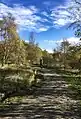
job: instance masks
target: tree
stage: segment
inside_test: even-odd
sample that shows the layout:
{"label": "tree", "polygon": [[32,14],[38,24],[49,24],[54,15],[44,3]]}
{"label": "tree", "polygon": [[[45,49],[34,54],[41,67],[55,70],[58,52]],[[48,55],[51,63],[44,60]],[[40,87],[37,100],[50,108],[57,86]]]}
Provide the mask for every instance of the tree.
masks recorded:
{"label": "tree", "polygon": [[42,51],[43,63],[44,65],[48,66],[49,60],[49,54],[47,50],[43,50],[45,51]]}
{"label": "tree", "polygon": [[[81,41],[81,1],[79,0],[72,0],[72,5],[69,6],[68,9],[67,9],[70,14],[69,17],[73,22],[70,24],[69,28],[73,28],[73,29],[75,32],[75,36],[79,37]],[[75,59],[78,63],[79,64],[80,64],[81,60],[80,62],[81,57],[80,52],[81,46],[79,43],[79,47],[80,49],[78,51],[74,52],[74,57],[76,53],[76,57],[79,52],[79,60],[78,57]],[[80,68],[79,66],[81,65],[78,65],[76,65]],[[78,49],[78,46],[77,47]],[[76,49],[76,48],[75,47],[75,49]]]}
{"label": "tree", "polygon": [[4,45],[2,41],[3,39],[3,20],[0,20],[0,39],[1,37],[0,42],[0,60],[3,67],[3,62],[4,50]]}
{"label": "tree", "polygon": [[17,27],[15,23],[15,20],[11,14],[8,14],[8,16],[3,16],[3,23],[1,28],[2,28],[1,32],[2,38],[1,36],[2,40],[0,43],[1,43],[1,48],[3,48],[3,50],[2,55],[3,53],[2,58],[2,64],[6,64],[11,63],[17,64],[17,65],[21,63],[20,61],[23,59],[21,55],[23,53],[20,53],[22,45],[20,44],[22,44],[20,40],[19,36],[17,32]]}
{"label": "tree", "polygon": [[68,55],[69,65],[73,68],[81,70],[81,46],[79,45],[80,46],[76,45],[78,46],[70,46],[68,51]]}
{"label": "tree", "polygon": [[55,66],[59,65],[60,64],[61,66],[61,59],[62,53],[59,51],[55,49],[53,51],[53,55],[52,53],[53,57]]}
{"label": "tree", "polygon": [[26,44],[26,48],[27,60],[31,61],[29,62],[33,64],[34,63],[40,64],[39,63],[40,57],[42,56],[42,52],[41,48],[37,47],[39,46],[34,44],[35,45],[33,45],[29,43],[30,44],[26,43],[25,46]]}
{"label": "tree", "polygon": [[62,43],[61,41],[61,45],[60,47],[62,54],[62,59],[63,57],[62,61],[63,59],[64,68],[65,70],[67,63],[68,50],[70,45],[70,43],[65,39],[64,38]]}
{"label": "tree", "polygon": [[40,57],[42,56],[42,51],[40,47],[39,49],[38,43],[35,43],[35,39],[34,32],[31,32],[30,35],[29,39],[29,43],[25,43],[26,48],[26,52],[27,56],[26,58],[31,64],[36,63],[34,64],[39,64]]}
{"label": "tree", "polygon": [[35,46],[35,49],[36,61],[35,63],[39,64],[40,62],[40,60],[42,56],[42,50],[38,45],[37,43]]}
{"label": "tree", "polygon": [[30,35],[29,40],[29,44],[34,45],[35,43],[35,38],[34,34],[35,36],[34,32],[31,32]]}
{"label": "tree", "polygon": [[68,17],[69,19],[73,21],[69,26],[69,28],[73,28],[73,29],[75,32],[75,36],[80,37],[81,37],[81,1],[79,0],[72,0],[72,5],[69,6],[67,10],[70,14]]}
{"label": "tree", "polygon": [[3,18],[1,26],[1,42],[0,42],[3,49],[3,53],[2,51],[3,55],[2,60],[3,64],[7,63],[7,62],[11,48],[10,43],[11,45],[11,40],[12,36],[11,32],[15,27],[14,28],[15,25],[12,17],[11,14],[7,14],[9,15],[5,17],[4,15]]}

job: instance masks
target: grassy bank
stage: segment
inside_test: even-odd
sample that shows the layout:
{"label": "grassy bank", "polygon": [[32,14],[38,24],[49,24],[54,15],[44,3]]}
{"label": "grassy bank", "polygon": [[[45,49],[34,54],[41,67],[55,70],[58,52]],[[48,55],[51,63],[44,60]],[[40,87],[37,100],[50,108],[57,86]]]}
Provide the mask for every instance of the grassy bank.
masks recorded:
{"label": "grassy bank", "polygon": [[12,67],[7,67],[3,68],[0,68],[0,96],[1,94],[0,99],[4,101],[9,98],[12,100],[8,102],[14,102],[13,99],[17,101],[18,100],[22,99],[23,96],[33,94],[34,90],[35,90],[34,86],[37,84],[35,84],[36,82],[34,76],[35,76],[33,71],[32,68],[24,67],[23,68],[17,67],[18,68],[14,67],[10,68]]}

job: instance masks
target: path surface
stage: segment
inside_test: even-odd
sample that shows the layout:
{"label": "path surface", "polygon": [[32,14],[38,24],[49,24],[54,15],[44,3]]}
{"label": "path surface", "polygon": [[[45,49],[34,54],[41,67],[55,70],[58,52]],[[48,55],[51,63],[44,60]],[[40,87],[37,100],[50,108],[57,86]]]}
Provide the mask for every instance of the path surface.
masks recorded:
{"label": "path surface", "polygon": [[79,100],[76,100],[72,99],[72,95],[75,95],[75,92],[71,91],[68,87],[67,83],[58,75],[53,73],[52,75],[49,70],[49,74],[47,70],[46,70],[43,71],[44,77],[43,81],[41,88],[38,88],[36,92],[36,96],[30,96],[26,98],[23,98],[22,103],[20,104],[16,104],[6,105],[5,109],[0,109],[0,119],[81,119],[81,110],[79,104]]}

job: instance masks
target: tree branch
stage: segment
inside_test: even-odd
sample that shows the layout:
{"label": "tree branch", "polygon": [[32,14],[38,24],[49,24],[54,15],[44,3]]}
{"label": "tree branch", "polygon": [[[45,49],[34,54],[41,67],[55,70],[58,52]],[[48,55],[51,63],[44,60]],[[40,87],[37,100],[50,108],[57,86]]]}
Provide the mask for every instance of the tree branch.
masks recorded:
{"label": "tree branch", "polygon": [[79,4],[80,6],[81,4],[81,2],[80,2],[76,0],[75,1],[75,3]]}

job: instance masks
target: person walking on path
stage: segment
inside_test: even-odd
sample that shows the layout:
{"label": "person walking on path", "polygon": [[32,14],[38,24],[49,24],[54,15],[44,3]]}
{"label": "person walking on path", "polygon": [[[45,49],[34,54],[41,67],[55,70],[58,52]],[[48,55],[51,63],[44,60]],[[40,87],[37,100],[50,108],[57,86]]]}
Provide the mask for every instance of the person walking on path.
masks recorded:
{"label": "person walking on path", "polygon": [[43,65],[43,60],[44,59],[40,58],[40,66],[42,69]]}

